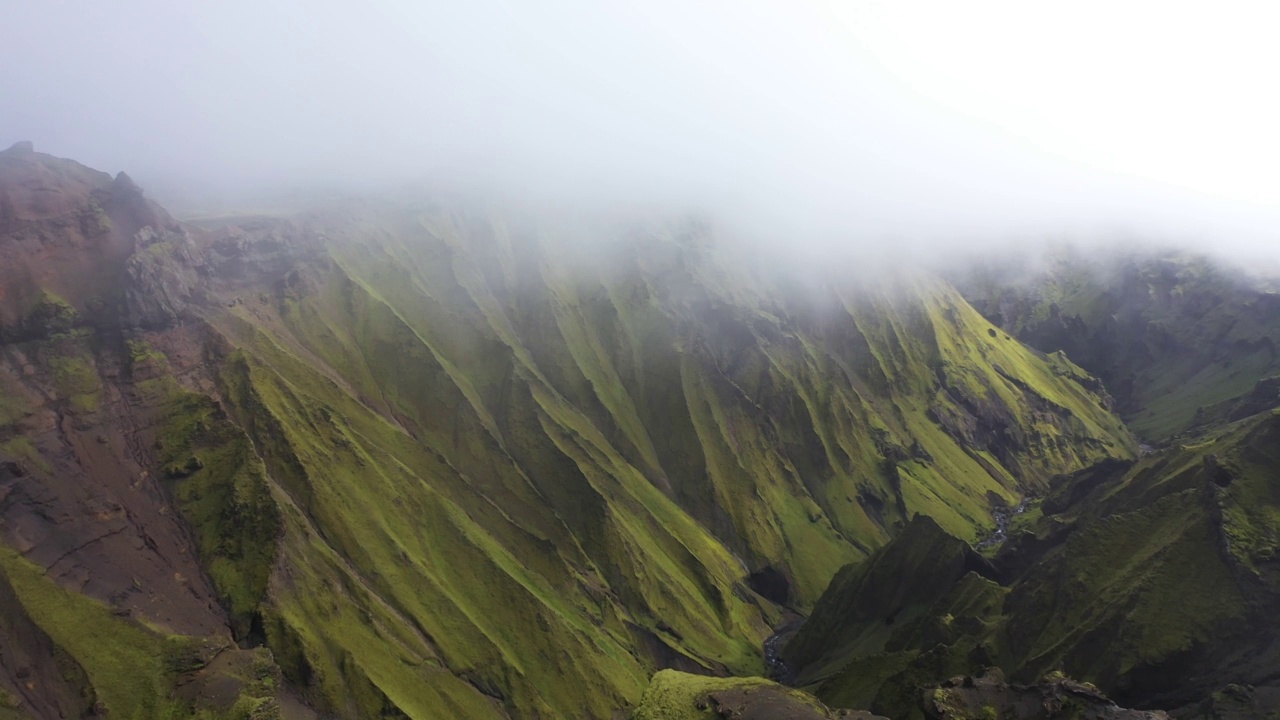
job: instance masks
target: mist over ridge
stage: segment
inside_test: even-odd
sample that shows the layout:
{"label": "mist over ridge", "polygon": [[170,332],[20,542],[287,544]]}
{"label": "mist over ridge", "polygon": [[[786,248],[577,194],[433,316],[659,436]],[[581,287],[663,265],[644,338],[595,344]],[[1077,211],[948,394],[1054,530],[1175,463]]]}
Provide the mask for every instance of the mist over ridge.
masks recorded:
{"label": "mist over ridge", "polygon": [[30,138],[40,150],[115,172],[125,169],[156,198],[180,210],[267,206],[282,196],[383,195],[406,188],[461,189],[498,203],[705,216],[730,238],[749,237],[798,258],[875,257],[936,260],[961,251],[1038,247],[1048,238],[1114,245],[1118,238],[1141,238],[1249,258],[1273,254],[1280,228],[1280,193],[1261,171],[1277,152],[1265,128],[1277,112],[1253,85],[1269,56],[1251,28],[1266,19],[1265,9],[1245,6],[1211,19],[1137,2],[1036,14],[1007,3],[986,3],[961,13],[939,4],[658,2],[601,4],[564,0],[525,5],[487,0],[471,3],[228,3],[199,7],[133,0],[112,6],[54,3],[24,4],[0,32],[1,90],[11,101],[0,110],[0,144]]}
{"label": "mist over ridge", "polygon": [[28,0],[0,21],[0,495],[0,717],[179,720],[480,720],[935,719],[1277,720],[1280,716],[1280,196],[1277,12],[1259,3],[1196,7],[1123,0],[1050,5],[1011,0],[617,0],[278,0],[270,3]]}

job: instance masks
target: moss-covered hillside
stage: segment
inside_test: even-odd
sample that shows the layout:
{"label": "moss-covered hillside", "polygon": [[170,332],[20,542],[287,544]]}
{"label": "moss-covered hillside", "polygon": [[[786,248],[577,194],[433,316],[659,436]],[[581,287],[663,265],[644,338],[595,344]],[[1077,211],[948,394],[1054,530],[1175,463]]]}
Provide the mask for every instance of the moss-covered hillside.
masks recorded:
{"label": "moss-covered hillside", "polygon": [[[801,293],[785,290],[796,278],[757,268],[704,226],[669,222],[630,226],[396,205],[365,205],[292,221],[248,221],[202,229],[161,220],[132,229],[106,192],[100,199],[131,252],[122,263],[97,266],[93,297],[47,298],[0,349],[1,533],[15,556],[3,569],[25,614],[22,648],[67,657],[28,682],[5,660],[6,693],[25,708],[99,702],[123,717],[179,717],[199,712],[252,717],[604,717],[638,702],[655,669],[754,675],[764,671],[760,644],[786,608],[810,609],[837,569],[876,551],[919,512],[956,537],[973,540],[993,528],[992,510],[1048,488],[1048,477],[1135,453],[1133,441],[1093,379],[1061,355],[1044,356],[999,333],[940,279],[905,275],[884,284],[822,283]],[[122,673],[100,669],[114,637],[140,657],[168,644],[215,649]],[[44,258],[35,217],[0,239],[32,265]],[[93,643],[67,629],[86,625],[103,634]],[[35,605],[55,596],[69,615]],[[39,175],[70,197],[78,187]],[[4,161],[41,165],[39,154]],[[86,173],[84,183],[121,183]],[[183,693],[196,679],[210,692]]]}
{"label": "moss-covered hillside", "polygon": [[[987,563],[977,562],[967,571],[949,557],[967,550],[960,541],[911,528],[862,565],[842,573],[785,653],[804,683],[830,704],[861,707],[896,717],[918,716],[912,698],[932,678],[971,673],[984,665],[999,665],[1014,681],[1029,682],[1057,669],[1094,684],[1123,704],[1174,709],[1185,717],[1263,717],[1279,708],[1274,678],[1280,643],[1273,617],[1280,608],[1280,570],[1275,555],[1280,529],[1276,468],[1280,466],[1280,415],[1271,408],[1188,439],[1133,463],[1114,463],[1055,480],[1049,493],[1014,523],[1010,538]],[[932,587],[902,599],[886,598],[885,587]],[[860,578],[895,577],[893,583],[872,585]]]}
{"label": "moss-covered hillside", "polygon": [[1249,392],[1257,380],[1280,371],[1280,296],[1274,287],[1211,259],[1179,252],[1120,254],[1107,252],[1087,253],[1083,250],[1062,253],[1029,274],[1019,266],[990,266],[961,280],[966,297],[988,318],[1028,344],[1045,351],[1061,350],[1101,379],[1117,401],[1117,409],[1137,433],[1154,443],[1202,422],[1205,410]]}

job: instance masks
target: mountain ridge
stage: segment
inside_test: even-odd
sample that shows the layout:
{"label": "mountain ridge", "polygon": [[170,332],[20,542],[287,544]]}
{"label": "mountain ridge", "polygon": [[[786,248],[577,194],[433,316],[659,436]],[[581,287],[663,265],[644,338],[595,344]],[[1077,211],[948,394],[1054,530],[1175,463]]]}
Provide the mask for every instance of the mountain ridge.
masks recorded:
{"label": "mountain ridge", "polygon": [[1257,381],[1280,372],[1276,343],[1280,335],[1280,296],[1270,282],[1247,275],[1245,271],[1203,255],[1173,251],[1139,253],[1091,252],[1078,249],[1059,253],[1024,270],[1014,264],[991,263],[956,277],[956,282],[977,309],[1008,332],[1043,351],[1063,350],[1102,380],[1118,400],[1118,411],[1149,442],[1158,442],[1193,427],[1208,409],[1246,394]]}
{"label": "mountain ridge", "polygon": [[[96,706],[114,715],[308,713],[307,706],[343,717],[604,716],[638,702],[652,672],[665,666],[713,674],[762,672],[761,642],[788,607],[808,609],[840,566],[873,552],[918,511],[970,540],[990,526],[993,505],[1010,504],[1053,474],[1136,453],[1136,445],[1087,374],[1063,356],[1042,355],[1000,335],[944,281],[904,276],[892,290],[823,288],[822,304],[782,294],[699,223],[653,223],[614,240],[628,251],[602,275],[583,274],[568,236],[590,245],[601,229],[418,206],[335,208],[297,218],[183,225],[146,200],[132,183],[20,148],[0,154],[8,265],[2,311],[0,450],[7,472],[0,517],[4,543],[22,555],[5,564],[6,578],[36,578],[16,595],[24,607],[47,595],[65,617],[102,617],[101,638],[155,653],[127,683],[50,614],[32,618],[84,671],[24,686],[6,661],[6,691],[27,704],[76,714],[64,687],[97,690]],[[187,698],[164,689],[186,681],[239,689]],[[98,262],[63,264],[63,256],[84,251]]]}
{"label": "mountain ridge", "polygon": [[[1162,707],[1186,717],[1263,717],[1277,708],[1274,675],[1277,641],[1270,619],[1280,605],[1274,557],[1277,533],[1274,481],[1280,399],[1273,398],[1270,408],[1207,430],[1133,461],[1105,463],[1055,480],[1049,492],[1015,523],[1008,540],[993,553],[990,569],[962,567],[957,558],[940,570],[929,563],[974,551],[940,530],[904,532],[866,561],[843,570],[783,654],[803,685],[829,704],[861,707],[896,717],[921,717],[911,694],[932,676],[969,672],[972,666],[997,665],[1012,679],[1027,683],[1055,670],[1096,685],[1118,701],[1141,708]],[[889,611],[908,620],[906,625],[884,619]],[[878,612],[840,612],[848,608],[878,608]],[[903,587],[927,588],[913,593],[890,592]]]}

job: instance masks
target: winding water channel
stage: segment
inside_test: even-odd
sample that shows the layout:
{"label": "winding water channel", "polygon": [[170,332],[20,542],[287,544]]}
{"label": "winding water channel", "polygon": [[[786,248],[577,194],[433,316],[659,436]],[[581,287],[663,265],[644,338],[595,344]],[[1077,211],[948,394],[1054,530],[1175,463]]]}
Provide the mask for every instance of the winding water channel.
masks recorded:
{"label": "winding water channel", "polygon": [[1018,505],[1011,508],[997,508],[992,512],[997,526],[994,532],[986,538],[974,545],[974,549],[981,549],[1002,543],[1007,537],[1009,527],[1014,517],[1026,512],[1030,503],[1035,499],[1029,496],[1022,499]]}

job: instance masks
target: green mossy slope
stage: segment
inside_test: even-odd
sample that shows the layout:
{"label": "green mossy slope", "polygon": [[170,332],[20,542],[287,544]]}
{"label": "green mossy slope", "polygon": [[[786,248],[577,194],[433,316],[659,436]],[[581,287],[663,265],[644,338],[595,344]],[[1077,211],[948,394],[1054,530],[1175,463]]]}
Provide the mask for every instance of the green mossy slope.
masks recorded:
{"label": "green mossy slope", "polygon": [[[91,702],[93,707],[74,710],[100,715],[141,720],[175,720],[182,717],[200,720],[278,720],[273,663],[268,654],[258,655],[252,663],[224,659],[220,670],[213,669],[209,661],[220,652],[231,658],[241,654],[225,647],[224,640],[168,636],[132,619],[121,617],[108,607],[78,593],[61,588],[45,576],[42,570],[6,548],[0,551],[0,582],[9,586],[26,614],[54,644],[53,654],[62,679]],[[210,687],[221,685],[222,702],[212,701],[210,696],[185,697],[181,685],[202,688],[207,681]],[[47,679],[38,677],[31,681],[32,688]],[[6,648],[6,652],[17,652],[22,648]]]}
{"label": "green mossy slope", "polygon": [[222,393],[265,462],[286,530],[272,590],[268,636],[277,655],[297,657],[285,670],[329,706],[357,715],[396,707],[412,716],[433,717],[430,707],[453,707],[456,715],[597,713],[636,702],[652,671],[667,665],[750,675],[762,671],[759,645],[779,611],[745,584],[750,572],[775,567],[787,581],[770,599],[807,609],[839,567],[881,546],[915,512],[930,515],[951,532],[971,540],[991,526],[992,503],[1009,503],[1057,473],[1133,452],[1132,440],[1078,367],[992,334],[990,326],[947,285],[920,277],[872,291],[836,292],[819,301],[780,297],[768,278],[746,274],[697,228],[653,229],[634,239],[632,255],[584,267],[562,235],[518,234],[489,217],[429,216],[326,225],[328,258],[298,264],[271,293],[235,291],[248,299],[209,317],[236,350],[222,358]]}
{"label": "green mossy slope", "polygon": [[1043,350],[1063,350],[1102,380],[1118,401],[1118,409],[1137,433],[1155,442],[1192,427],[1206,409],[1247,393],[1258,379],[1280,371],[1280,294],[1241,272],[1206,258],[1179,253],[1093,254],[1077,251],[1061,254],[1028,279],[1019,265],[1001,270],[987,269],[961,281],[967,297],[988,317],[1024,341]]}
{"label": "green mossy slope", "polygon": [[267,590],[268,579],[275,559],[281,526],[278,507],[271,496],[263,463],[243,430],[228,419],[224,410],[209,396],[182,388],[170,375],[165,357],[142,341],[129,342],[131,374],[140,379],[132,387],[139,400],[154,408],[155,439],[151,449],[153,462],[191,530],[203,564],[219,594],[219,601],[229,615],[235,635],[240,639],[248,635]]}
{"label": "green mossy slope", "polygon": [[[104,458],[116,462],[101,520],[124,543],[145,494],[148,526],[170,533],[144,552],[176,561],[147,563],[155,588],[123,588],[118,597],[153,593],[168,613],[199,603],[201,628],[231,633],[211,643],[266,644],[238,661],[234,675],[253,692],[207,709],[175,692],[168,630],[124,619],[88,597],[64,593],[52,605],[89,617],[110,616],[96,646],[60,634],[71,622],[27,611],[84,670],[94,691],[116,715],[146,717],[198,712],[258,712],[276,672],[318,710],[339,717],[604,717],[639,702],[653,672],[667,667],[707,674],[761,674],[761,642],[789,610],[808,611],[840,568],[877,551],[918,514],[934,518],[937,531],[971,541],[992,529],[992,510],[1047,487],[1048,478],[1110,458],[1131,458],[1137,448],[1092,378],[1061,356],[1044,356],[1000,335],[945,282],[907,275],[868,287],[822,282],[796,293],[796,277],[751,268],[703,226],[677,223],[624,229],[567,221],[504,220],[494,215],[379,207],[296,222],[251,222],[174,248],[146,245],[145,272],[121,280],[132,317],[98,327],[56,327],[6,354],[5,379],[24,391],[0,397],[0,449],[36,488],[31,470],[76,464],[90,483]],[[116,644],[142,664],[134,677],[115,677],[99,661]],[[45,426],[38,446],[21,435],[35,397]],[[91,578],[104,564],[72,547],[75,572]],[[59,488],[59,508],[76,508],[73,489]],[[185,604],[164,605],[164,593],[185,592]]]}
{"label": "green mossy slope", "polygon": [[[827,675],[852,658],[884,652],[892,637],[902,635],[902,628],[913,624],[940,602],[964,576],[972,572],[994,573],[994,569],[964,542],[949,535],[927,516],[917,516],[892,542],[861,563],[849,565],[834,577],[828,589],[802,628],[787,645],[784,656],[788,664],[805,670],[797,679],[802,684]],[[949,608],[960,601],[950,600],[942,604]]]}
{"label": "green mossy slope", "polygon": [[[1280,520],[1275,474],[1280,464],[1280,417],[1270,410],[1211,431],[1134,463],[1119,463],[1055,480],[1048,495],[993,558],[990,574],[1006,586],[969,574],[960,579],[955,568],[936,559],[947,556],[910,529],[862,565],[843,571],[787,651],[802,679],[827,703],[864,707],[893,716],[909,717],[920,685],[996,664],[1018,682],[1031,682],[1056,669],[1097,685],[1124,704],[1178,708],[1194,715],[1197,705],[1228,684],[1270,686],[1279,638],[1272,619],[1280,601],[1280,568],[1275,559]],[[833,620],[830,608],[879,607],[886,584],[849,581],[879,575],[935,588],[911,595],[919,604],[912,623],[889,622],[879,613],[844,612]],[[876,638],[876,642],[849,643],[848,638]]]}

